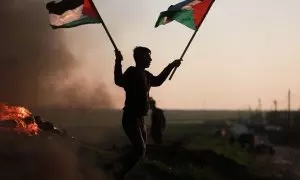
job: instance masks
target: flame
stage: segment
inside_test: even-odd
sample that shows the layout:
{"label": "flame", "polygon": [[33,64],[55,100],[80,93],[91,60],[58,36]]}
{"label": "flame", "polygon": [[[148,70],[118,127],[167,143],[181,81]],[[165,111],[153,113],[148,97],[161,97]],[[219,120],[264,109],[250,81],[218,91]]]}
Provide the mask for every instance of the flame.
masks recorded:
{"label": "flame", "polygon": [[25,119],[30,117],[32,114],[29,110],[23,107],[19,106],[14,106],[1,103],[0,104],[0,121],[11,120],[15,122],[16,123],[16,127],[13,128],[14,131],[21,133],[25,133],[29,135],[37,135],[38,133],[38,126],[34,121],[30,122],[25,122]]}

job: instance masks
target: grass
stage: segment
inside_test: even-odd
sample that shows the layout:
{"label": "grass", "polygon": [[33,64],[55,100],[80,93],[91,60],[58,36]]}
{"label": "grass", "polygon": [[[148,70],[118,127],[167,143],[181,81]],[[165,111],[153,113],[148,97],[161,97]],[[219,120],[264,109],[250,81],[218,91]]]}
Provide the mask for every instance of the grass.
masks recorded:
{"label": "grass", "polygon": [[250,155],[242,150],[238,144],[229,144],[229,140],[226,138],[216,138],[208,136],[200,136],[196,138],[187,146],[188,149],[199,150],[207,150],[207,149],[211,150],[220,155],[224,155],[227,158],[232,160],[241,165],[249,166],[251,163],[251,159]]}
{"label": "grass", "polygon": [[152,161],[147,160],[144,162],[144,166],[148,169],[152,169],[152,175],[154,175],[153,171],[156,171],[155,175],[157,176],[158,175],[167,179],[182,180],[222,180],[222,177],[217,174],[212,170],[209,168],[204,168],[196,166],[190,163],[190,164],[184,166],[178,167],[170,167],[169,165],[165,164],[162,162],[154,160]]}
{"label": "grass", "polygon": [[[155,179],[190,180],[210,180],[239,179],[245,175],[247,176],[247,167],[251,165],[251,157],[245,152],[244,152],[235,144],[231,146],[226,139],[217,138],[207,135],[202,135],[193,139],[187,146],[180,148],[173,148],[167,149],[159,148],[155,151],[149,150],[148,158],[144,160],[141,167],[139,167],[136,171],[151,177]],[[252,176],[248,175],[249,179]]]}

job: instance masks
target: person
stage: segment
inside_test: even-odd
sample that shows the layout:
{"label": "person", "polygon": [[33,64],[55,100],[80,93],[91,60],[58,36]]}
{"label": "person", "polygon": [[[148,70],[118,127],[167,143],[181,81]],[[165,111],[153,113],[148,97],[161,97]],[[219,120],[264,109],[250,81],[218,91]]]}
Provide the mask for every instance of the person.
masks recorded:
{"label": "person", "polygon": [[144,122],[144,116],[148,115],[149,105],[149,92],[151,87],[157,87],[162,85],[165,81],[173,69],[180,66],[182,60],[175,60],[171,63],[167,65],[159,75],[155,76],[145,69],[149,68],[152,60],[151,55],[151,51],[148,47],[136,46],[133,51],[133,56],[136,66],[130,66],[123,74],[122,69],[122,64],[123,56],[119,50],[115,50],[115,57],[114,80],[116,85],[123,88],[125,92],[126,96],[125,103],[123,110],[122,125],[124,131],[133,146],[133,150],[127,155],[123,156],[122,161],[123,167],[121,171],[118,175],[118,178],[123,179],[130,170],[142,160],[145,155],[146,151],[146,145],[147,137],[146,128]]}
{"label": "person", "polygon": [[149,104],[152,111],[151,118],[151,132],[150,134],[155,144],[162,144],[162,135],[166,128],[166,121],[163,110],[157,107],[156,105],[156,101],[151,97],[150,96]]}

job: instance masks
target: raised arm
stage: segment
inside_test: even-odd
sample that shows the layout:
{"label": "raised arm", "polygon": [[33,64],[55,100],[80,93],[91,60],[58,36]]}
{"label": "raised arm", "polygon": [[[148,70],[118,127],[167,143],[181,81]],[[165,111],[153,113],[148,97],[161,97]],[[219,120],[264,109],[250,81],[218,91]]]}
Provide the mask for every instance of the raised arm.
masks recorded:
{"label": "raised arm", "polygon": [[153,76],[151,80],[151,86],[155,87],[158,86],[162,85],[165,81],[173,69],[173,68],[181,66],[180,65],[182,60],[175,60],[166,67],[163,70],[158,76]]}
{"label": "raised arm", "polygon": [[114,80],[116,85],[120,87],[123,87],[124,83],[124,79],[122,71],[122,66],[121,62],[123,59],[121,52],[117,50],[115,50],[115,54],[116,58],[115,60],[114,75]]}

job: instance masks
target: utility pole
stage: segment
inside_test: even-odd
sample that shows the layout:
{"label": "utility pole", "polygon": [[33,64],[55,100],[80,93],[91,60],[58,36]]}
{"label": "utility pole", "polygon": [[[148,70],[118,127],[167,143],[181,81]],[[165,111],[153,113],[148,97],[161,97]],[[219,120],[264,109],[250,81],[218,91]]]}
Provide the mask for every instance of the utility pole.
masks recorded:
{"label": "utility pole", "polygon": [[262,105],[260,97],[258,100],[258,110],[257,115],[258,121],[261,121],[259,122],[264,123],[264,119],[262,109]]}
{"label": "utility pole", "polygon": [[274,100],[274,109],[276,113],[277,111],[277,102],[278,104],[277,100]]}
{"label": "utility pole", "polygon": [[288,95],[288,121],[290,129],[292,126],[292,121],[290,115],[290,113],[291,109],[290,111],[291,105],[291,92],[289,88]]}

